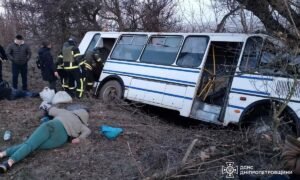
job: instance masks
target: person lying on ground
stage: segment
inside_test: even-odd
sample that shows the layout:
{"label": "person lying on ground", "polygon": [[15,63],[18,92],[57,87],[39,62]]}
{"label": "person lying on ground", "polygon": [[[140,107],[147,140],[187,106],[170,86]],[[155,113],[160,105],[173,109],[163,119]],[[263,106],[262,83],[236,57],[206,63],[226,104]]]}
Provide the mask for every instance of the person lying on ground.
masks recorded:
{"label": "person lying on ground", "polygon": [[34,92],[21,90],[15,89],[10,87],[8,83],[8,82],[3,80],[3,81],[0,82],[0,100],[6,99],[9,100],[14,100],[25,97],[38,97],[39,95],[39,94]]}
{"label": "person lying on ground", "polygon": [[63,146],[67,142],[69,137],[74,139],[70,141],[75,144],[80,142],[88,137],[91,131],[88,127],[88,123],[89,115],[88,110],[84,109],[79,109],[71,111],[54,107],[50,107],[52,106],[46,102],[43,102],[39,107],[47,112],[48,112],[49,116],[54,116],[53,120],[48,121],[40,125],[31,135],[24,143],[14,146],[10,147],[4,151],[0,152],[0,157],[2,158],[6,156],[10,156],[8,160],[0,165],[0,173],[4,173],[8,171],[15,164],[23,159],[31,153],[36,150],[45,149],[52,149]]}

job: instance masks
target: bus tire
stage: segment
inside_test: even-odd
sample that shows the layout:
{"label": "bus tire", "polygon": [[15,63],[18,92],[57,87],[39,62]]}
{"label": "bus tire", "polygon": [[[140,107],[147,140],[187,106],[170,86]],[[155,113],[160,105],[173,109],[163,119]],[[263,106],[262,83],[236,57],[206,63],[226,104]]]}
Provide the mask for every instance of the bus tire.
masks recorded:
{"label": "bus tire", "polygon": [[102,87],[99,94],[100,100],[101,98],[103,102],[106,103],[114,102],[121,99],[122,98],[122,94],[123,92],[121,84],[117,81],[116,80],[113,80],[106,82]]}

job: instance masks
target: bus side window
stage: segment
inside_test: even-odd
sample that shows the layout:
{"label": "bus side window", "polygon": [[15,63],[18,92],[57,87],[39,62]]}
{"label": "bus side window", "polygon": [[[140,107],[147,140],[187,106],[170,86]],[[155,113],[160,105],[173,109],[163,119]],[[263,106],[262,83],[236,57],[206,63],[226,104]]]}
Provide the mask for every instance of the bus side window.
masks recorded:
{"label": "bus side window", "polygon": [[185,42],[177,61],[177,65],[179,66],[193,68],[200,66],[201,63],[208,43],[208,37],[198,37],[192,36],[186,38]]}
{"label": "bus side window", "polygon": [[175,61],[176,57],[182,41],[182,37],[180,36],[154,36],[153,38],[152,36],[144,51],[141,58],[141,62],[164,65],[172,65]]}
{"label": "bus side window", "polygon": [[85,53],[85,54],[89,52],[93,51],[93,50],[95,47],[100,38],[100,34],[95,34],[92,39]]}
{"label": "bus side window", "polygon": [[241,71],[245,71],[252,72],[257,70],[262,47],[263,39],[260,37],[250,37],[247,41],[244,49],[243,56],[241,61],[240,68]]}
{"label": "bus side window", "polygon": [[261,60],[259,66],[259,71],[264,74],[280,74],[285,73],[281,71],[282,69],[282,67],[286,67],[288,64],[289,55],[286,53],[284,52],[288,52],[285,45],[282,42],[270,39],[267,38],[264,43],[262,50]]}
{"label": "bus side window", "polygon": [[122,35],[112,53],[111,58],[113,59],[117,59],[131,61],[136,61],[140,55],[143,48],[146,43],[147,39],[147,36],[145,35]]}

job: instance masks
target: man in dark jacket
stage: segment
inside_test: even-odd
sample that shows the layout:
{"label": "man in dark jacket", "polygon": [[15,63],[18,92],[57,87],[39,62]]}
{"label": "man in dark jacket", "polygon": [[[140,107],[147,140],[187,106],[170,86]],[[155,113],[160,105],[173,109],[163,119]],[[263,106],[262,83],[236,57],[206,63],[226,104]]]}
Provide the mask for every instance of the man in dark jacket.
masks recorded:
{"label": "man in dark jacket", "polygon": [[0,46],[0,82],[4,81],[3,80],[2,75],[2,62],[7,61],[7,57],[5,51],[1,45]]}
{"label": "man in dark jacket", "polygon": [[38,54],[38,66],[41,70],[43,80],[49,82],[49,87],[50,89],[54,89],[56,92],[56,83],[57,77],[59,77],[57,72],[56,69],[55,65],[53,61],[53,56],[52,56],[50,51],[52,46],[50,42],[43,42],[42,44],[42,48],[39,49]]}
{"label": "man in dark jacket", "polygon": [[21,35],[17,35],[14,41],[14,43],[10,44],[7,49],[7,53],[8,59],[12,61],[12,73],[13,87],[14,89],[18,89],[18,78],[20,72],[22,79],[22,89],[26,91],[27,89],[27,73],[28,69],[27,64],[31,57],[31,52],[30,47],[26,44],[25,44],[22,36]]}

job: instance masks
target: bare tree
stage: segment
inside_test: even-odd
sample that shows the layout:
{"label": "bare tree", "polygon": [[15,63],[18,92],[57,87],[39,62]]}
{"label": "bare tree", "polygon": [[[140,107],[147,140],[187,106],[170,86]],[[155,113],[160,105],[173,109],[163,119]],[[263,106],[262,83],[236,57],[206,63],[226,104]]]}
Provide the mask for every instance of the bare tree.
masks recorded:
{"label": "bare tree", "polygon": [[178,18],[176,18],[175,11],[176,3],[172,0],[147,0],[141,1],[129,0],[125,1],[113,0],[112,1],[104,0],[106,12],[100,15],[104,19],[110,21],[115,27],[119,31],[171,31],[179,28],[178,22],[179,24]]}
{"label": "bare tree", "polygon": [[176,5],[173,0],[146,0],[146,1],[143,5],[141,11],[141,16],[143,29],[146,31],[153,31],[157,32],[164,31],[173,31],[178,30],[179,26],[178,27],[179,19],[175,17],[175,11]]}
{"label": "bare tree", "polygon": [[299,39],[298,33],[298,29],[296,29],[300,27],[300,1],[296,0],[289,0],[291,1],[283,0],[235,0],[242,6],[246,9],[250,11],[261,20],[265,27],[268,32],[275,35],[281,35],[286,34],[288,38],[294,38]]}

